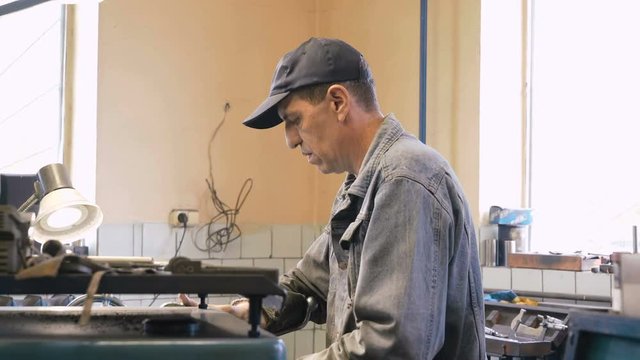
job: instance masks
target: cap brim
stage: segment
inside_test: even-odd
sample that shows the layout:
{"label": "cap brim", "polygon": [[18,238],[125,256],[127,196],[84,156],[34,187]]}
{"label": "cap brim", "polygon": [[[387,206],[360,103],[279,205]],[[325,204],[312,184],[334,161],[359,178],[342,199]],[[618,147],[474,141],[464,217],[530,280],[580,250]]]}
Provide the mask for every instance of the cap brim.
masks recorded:
{"label": "cap brim", "polygon": [[277,112],[277,104],[289,94],[289,92],[282,93],[270,96],[248,117],[243,122],[243,124],[249,127],[257,129],[265,129],[273,127],[281,123],[282,121]]}

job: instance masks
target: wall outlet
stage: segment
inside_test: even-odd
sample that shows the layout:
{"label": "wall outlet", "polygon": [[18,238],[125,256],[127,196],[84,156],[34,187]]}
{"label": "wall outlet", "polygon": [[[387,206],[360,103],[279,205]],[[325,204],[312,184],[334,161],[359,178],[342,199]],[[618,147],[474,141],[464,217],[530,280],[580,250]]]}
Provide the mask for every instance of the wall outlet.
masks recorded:
{"label": "wall outlet", "polygon": [[187,217],[187,227],[191,227],[196,226],[199,222],[199,211],[194,209],[172,209],[169,215],[169,224],[174,227],[181,227],[185,226],[181,223],[179,218],[180,214],[185,214]]}

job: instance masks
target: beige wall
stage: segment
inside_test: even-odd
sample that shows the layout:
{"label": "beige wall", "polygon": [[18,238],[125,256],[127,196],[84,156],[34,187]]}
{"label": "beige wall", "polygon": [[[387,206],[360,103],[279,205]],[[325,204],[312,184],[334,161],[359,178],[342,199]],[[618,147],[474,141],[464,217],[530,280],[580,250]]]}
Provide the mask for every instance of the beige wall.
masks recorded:
{"label": "beige wall", "polygon": [[[217,0],[160,1],[148,0],[111,0],[101,3],[99,49],[97,199],[105,214],[105,222],[165,221],[171,208],[199,208],[204,214],[212,213],[205,182],[208,172],[207,145],[214,128],[222,118],[224,102],[229,100],[232,108],[213,146],[213,173],[218,194],[228,204],[233,204],[243,181],[253,177],[254,187],[240,214],[239,222],[264,223],[322,223],[327,219],[329,205],[343,175],[323,176],[296,152],[286,149],[281,127],[263,132],[246,128],[240,122],[266,96],[274,67],[279,57],[310,36],[340,37],[351,43],[367,56],[377,80],[380,102],[384,112],[395,112],[409,132],[418,133],[419,33],[419,0],[344,0],[255,0],[251,1]],[[460,177],[472,203],[477,199],[477,140],[477,80],[479,29],[479,4],[470,0],[432,0],[429,5],[428,142],[450,159]]]}
{"label": "beige wall", "polygon": [[479,221],[478,197],[479,193],[479,106],[480,54],[480,0],[433,0],[429,2],[428,33],[427,106],[427,143],[441,152],[451,163],[461,182],[469,201],[474,219]]}
{"label": "beige wall", "polygon": [[314,180],[314,171],[295,152],[287,151],[281,130],[256,132],[241,125],[241,120],[266,96],[274,67],[280,55],[312,35],[314,27],[314,1],[224,1],[112,0],[101,3],[99,49],[98,158],[97,201],[103,209],[106,223],[141,221],[165,221],[172,208],[199,208],[204,214],[211,211],[205,179],[208,175],[208,142],[216,125],[222,120],[224,101],[231,102],[231,110],[213,145],[213,173],[218,195],[232,206],[244,180],[253,177],[254,186],[241,214],[240,220],[256,222],[307,222],[313,203],[297,200],[308,198],[309,189]]}

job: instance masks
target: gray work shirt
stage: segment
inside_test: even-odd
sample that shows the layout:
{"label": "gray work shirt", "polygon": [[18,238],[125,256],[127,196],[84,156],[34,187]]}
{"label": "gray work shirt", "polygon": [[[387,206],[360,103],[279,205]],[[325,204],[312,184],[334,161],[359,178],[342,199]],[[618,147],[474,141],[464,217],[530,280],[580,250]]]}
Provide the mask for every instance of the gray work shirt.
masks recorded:
{"label": "gray work shirt", "polygon": [[399,122],[391,114],[386,116],[364,160],[358,176],[348,175],[334,201],[329,225],[313,243],[297,266],[282,276],[281,284],[289,293],[282,310],[268,319],[267,329],[279,333],[293,328],[301,322],[306,306],[305,298],[313,295],[320,305],[310,318],[317,323],[326,323],[327,349],[303,358],[312,359],[485,359],[483,295],[475,234],[469,209],[461,187],[449,164],[435,151],[404,131]]}

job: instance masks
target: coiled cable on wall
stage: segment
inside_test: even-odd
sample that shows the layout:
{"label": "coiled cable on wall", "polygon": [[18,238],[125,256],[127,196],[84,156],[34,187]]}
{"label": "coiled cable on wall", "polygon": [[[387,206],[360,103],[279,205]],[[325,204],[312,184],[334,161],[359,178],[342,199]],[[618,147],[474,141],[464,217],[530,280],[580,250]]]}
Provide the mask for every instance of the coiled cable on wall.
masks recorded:
{"label": "coiled cable on wall", "polygon": [[[241,237],[241,228],[236,224],[236,219],[253,186],[253,181],[250,177],[245,180],[239,192],[233,207],[231,207],[221,200],[215,188],[213,173],[212,146],[218,133],[225,121],[230,108],[229,102],[225,102],[223,118],[216,127],[209,141],[208,147],[209,177],[205,180],[207,184],[211,201],[216,213],[211,218],[208,222],[200,227],[196,231],[192,233],[192,239],[195,247],[201,251],[206,252],[224,252],[229,243]],[[199,238],[198,234],[206,229],[206,235],[204,238],[204,244],[200,244],[197,239]]]}

